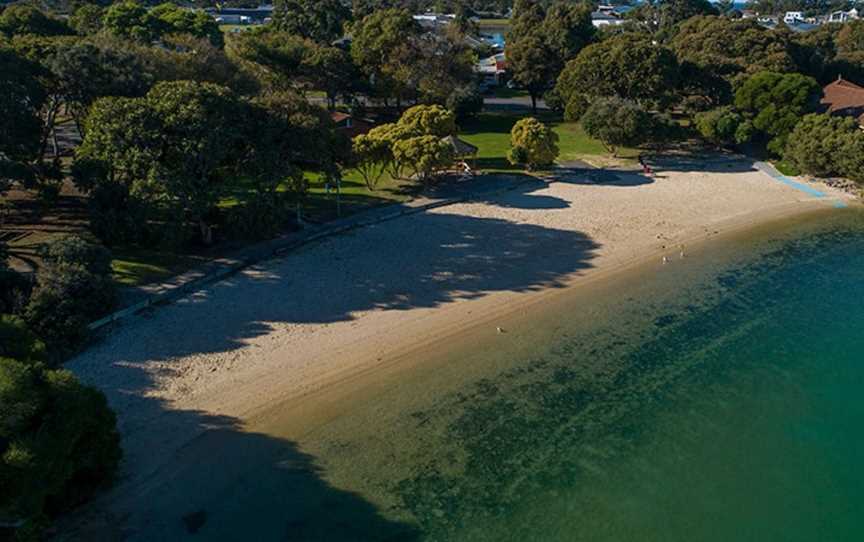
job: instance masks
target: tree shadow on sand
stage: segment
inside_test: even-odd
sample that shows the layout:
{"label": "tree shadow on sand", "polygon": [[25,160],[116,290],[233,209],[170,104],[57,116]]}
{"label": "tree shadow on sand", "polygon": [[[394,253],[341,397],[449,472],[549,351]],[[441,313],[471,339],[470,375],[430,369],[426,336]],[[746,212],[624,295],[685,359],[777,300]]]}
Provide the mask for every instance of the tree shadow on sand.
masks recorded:
{"label": "tree shadow on sand", "polygon": [[[349,234],[328,238],[275,261],[266,262],[148,314],[136,316],[68,366],[86,381],[97,383],[119,412],[128,474],[118,487],[93,507],[110,510],[120,536],[97,539],[162,540],[199,540],[407,541],[419,538],[414,527],[389,519],[362,497],[328,485],[314,459],[298,450],[294,443],[261,434],[244,432],[236,419],[177,409],[152,396],[155,379],[172,374],[172,361],[179,357],[231,351],[245,347],[249,339],[271,332],[276,324],[329,323],[352,321],[359,310],[403,311],[439,307],[458,300],[479,298],[495,292],[528,292],[564,286],[567,279],[589,267],[599,245],[583,232],[545,227],[503,218],[466,216],[445,208],[377,224]],[[547,213],[547,207],[527,204],[538,184],[495,199],[502,207],[519,207],[519,213]],[[201,356],[191,362],[206,371],[214,359]],[[490,214],[514,212],[490,208]]]}
{"label": "tree shadow on sand", "polygon": [[[497,218],[484,218],[447,213],[446,207],[442,211],[422,213],[369,227],[355,234],[333,237],[291,254],[280,261],[267,262],[193,294],[169,306],[157,308],[151,321],[147,315],[136,316],[70,365],[75,368],[123,366],[131,368],[180,356],[229,351],[244,346],[244,340],[271,332],[273,323],[329,323],[354,320],[354,312],[372,310],[406,310],[438,307],[457,300],[479,298],[493,292],[527,292],[564,286],[564,279],[589,267],[599,245],[582,232],[550,228]],[[548,205],[532,207],[524,203],[534,195],[513,193],[497,199],[501,206],[546,212]],[[134,391],[147,383],[118,382],[118,388]]]}
{"label": "tree shadow on sand", "polygon": [[84,540],[123,541],[178,540],[236,541],[241,540],[314,542],[325,540],[335,542],[366,541],[409,542],[420,537],[415,526],[385,517],[375,505],[354,493],[333,487],[324,479],[322,470],[312,457],[299,450],[293,442],[257,433],[244,432],[237,419],[198,412],[163,408],[162,426],[187,431],[184,437],[191,440],[167,457],[157,457],[166,442],[152,431],[148,434],[133,433],[124,439],[125,448],[133,450],[125,459],[125,465],[136,474],[123,476],[115,488],[60,522],[56,541]]}

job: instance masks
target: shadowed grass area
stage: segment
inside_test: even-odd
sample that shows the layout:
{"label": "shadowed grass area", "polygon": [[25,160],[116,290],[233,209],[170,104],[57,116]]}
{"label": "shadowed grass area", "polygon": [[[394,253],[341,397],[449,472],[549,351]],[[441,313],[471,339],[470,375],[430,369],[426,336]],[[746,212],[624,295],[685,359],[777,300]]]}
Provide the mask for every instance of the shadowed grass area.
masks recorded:
{"label": "shadowed grass area", "polygon": [[198,264],[203,262],[205,257],[179,254],[168,251],[153,250],[137,248],[121,248],[113,250],[112,271],[114,280],[118,285],[127,286],[143,285],[165,279],[188,270]]}

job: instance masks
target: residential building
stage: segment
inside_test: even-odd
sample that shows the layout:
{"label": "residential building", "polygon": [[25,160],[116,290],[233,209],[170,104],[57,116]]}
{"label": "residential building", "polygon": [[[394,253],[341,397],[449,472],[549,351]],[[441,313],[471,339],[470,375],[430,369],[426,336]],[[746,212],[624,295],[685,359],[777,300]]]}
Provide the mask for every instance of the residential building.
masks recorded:
{"label": "residential building", "polygon": [[864,125],[864,87],[843,79],[840,76],[837,80],[827,85],[823,89],[823,96],[820,102],[824,112],[834,115],[845,116],[850,116],[856,118],[859,124]]}

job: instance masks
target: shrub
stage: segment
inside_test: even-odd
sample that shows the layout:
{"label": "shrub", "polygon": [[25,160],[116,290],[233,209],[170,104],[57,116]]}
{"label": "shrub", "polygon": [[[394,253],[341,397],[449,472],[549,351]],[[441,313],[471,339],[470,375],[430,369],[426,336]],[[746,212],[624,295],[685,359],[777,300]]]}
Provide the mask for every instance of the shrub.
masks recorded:
{"label": "shrub", "polygon": [[40,252],[44,262],[37,274],[36,284],[24,314],[30,327],[47,345],[55,361],[74,353],[89,337],[88,324],[110,311],[115,301],[115,290],[110,274],[110,253],[99,245],[78,236],[66,236],[46,245]]}
{"label": "shrub", "polygon": [[29,363],[37,363],[45,360],[45,345],[28,329],[24,320],[17,316],[0,314],[0,358],[10,358]]}
{"label": "shrub", "polygon": [[788,140],[784,153],[785,160],[804,173],[823,176],[840,173],[841,169],[840,156],[846,151],[850,139],[857,136],[858,128],[854,119],[846,117],[837,117],[824,114],[811,114],[804,117],[796,126]]}
{"label": "shrub", "polygon": [[110,252],[94,240],[77,235],[64,235],[39,248],[39,255],[46,267],[79,266],[90,273],[98,275],[107,275],[111,273],[111,256]]}
{"label": "shrub", "polygon": [[39,366],[0,357],[0,472],[0,516],[37,525],[44,516],[52,516],[79,504],[113,479],[121,455],[115,417],[108,407],[104,395],[79,383],[69,371],[46,370]]}
{"label": "shrub", "polygon": [[744,144],[748,139],[748,131],[739,129],[745,121],[743,116],[729,107],[723,107],[696,114],[695,119],[696,128],[703,137],[710,142],[719,145]]}
{"label": "shrub", "polygon": [[546,125],[534,118],[529,118],[519,120],[511,130],[511,148],[508,154],[508,160],[513,164],[525,164],[530,169],[553,163],[559,153],[557,134]]}

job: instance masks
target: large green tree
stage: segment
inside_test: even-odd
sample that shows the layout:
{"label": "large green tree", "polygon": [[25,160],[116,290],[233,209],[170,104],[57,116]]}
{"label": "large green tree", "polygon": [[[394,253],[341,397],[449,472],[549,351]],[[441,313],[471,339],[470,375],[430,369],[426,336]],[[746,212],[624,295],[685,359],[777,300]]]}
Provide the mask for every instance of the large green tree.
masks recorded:
{"label": "large green tree", "polygon": [[46,14],[33,6],[22,3],[16,3],[5,8],[0,14],[0,35],[12,36],[29,34],[43,36],[68,35],[74,33],[64,21]]}
{"label": "large green tree", "polygon": [[350,19],[351,12],[341,0],[276,0],[272,24],[280,30],[312,39],[318,42],[328,44],[342,36],[345,23]]}
{"label": "large green tree", "polygon": [[395,9],[385,9],[373,13],[356,22],[352,27],[352,39],[351,54],[355,63],[369,79],[375,95],[385,101],[395,98],[398,103],[410,94],[415,85],[416,63],[419,53],[416,46],[421,30],[408,11]]}
{"label": "large green tree", "polygon": [[40,114],[47,97],[45,90],[40,82],[41,69],[39,65],[24,58],[15,52],[0,46],[0,116],[3,120],[0,124],[0,193],[14,181],[32,182],[35,178],[33,166],[40,156],[40,145],[42,133],[42,123]]}
{"label": "large green tree", "polygon": [[688,62],[705,70],[712,75],[736,84],[747,75],[760,71],[792,72],[797,68],[792,52],[789,34],[764,28],[753,19],[733,19],[716,16],[696,16],[684,21],[671,41],[671,47],[681,63]]}
{"label": "large green tree", "polygon": [[582,125],[588,135],[598,140],[614,155],[621,146],[638,146],[648,142],[653,134],[654,121],[650,113],[635,102],[617,97],[596,99],[581,118]]}
{"label": "large green tree", "polygon": [[803,173],[822,176],[843,174],[843,163],[840,156],[847,152],[851,138],[861,138],[862,135],[855,119],[847,117],[840,117],[823,114],[810,114],[804,116],[796,125],[786,144],[783,155],[786,160],[794,165]]}
{"label": "large green tree", "polygon": [[747,79],[735,93],[735,107],[750,118],[754,127],[768,138],[768,149],[777,155],[781,155],[786,145],[787,138],[803,115],[816,109],[822,89],[814,79],[797,73],[784,74],[766,71],[755,74]]}
{"label": "large green tree", "polygon": [[581,95],[589,98],[614,96],[652,107],[666,107],[673,101],[679,75],[679,68],[673,53],[647,36],[639,34],[624,33],[584,48],[576,58],[568,62],[558,79],[556,90],[565,104]]}

